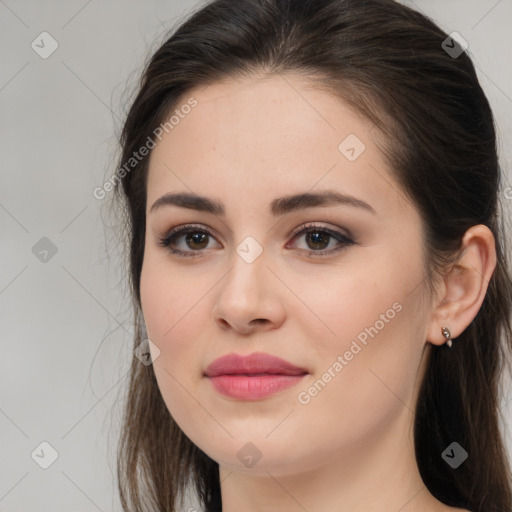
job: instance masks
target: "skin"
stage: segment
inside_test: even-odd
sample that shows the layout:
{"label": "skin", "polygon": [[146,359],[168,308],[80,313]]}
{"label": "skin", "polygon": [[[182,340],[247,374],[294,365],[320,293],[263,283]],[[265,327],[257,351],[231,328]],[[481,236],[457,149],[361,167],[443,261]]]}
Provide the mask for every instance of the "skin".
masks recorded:
{"label": "skin", "polygon": [[[247,511],[400,512],[463,510],[445,506],[431,495],[419,475],[413,444],[413,412],[429,349],[444,342],[440,327],[448,325],[455,339],[477,315],[495,265],[494,237],[485,226],[474,226],[464,237],[465,250],[456,268],[438,282],[436,296],[428,296],[423,265],[421,220],[415,207],[405,198],[378,149],[380,133],[339,99],[308,84],[297,74],[234,78],[189,91],[181,103],[194,96],[199,104],[161,140],[151,154],[148,180],[145,251],[141,279],[141,300],[148,336],[153,344],[154,371],[166,406],[182,430],[200,449],[219,463],[223,512]],[[220,395],[202,373],[213,360],[228,353],[249,354],[259,350],[282,358],[310,372],[298,385],[261,400],[243,401]],[[274,198],[301,192],[315,192],[328,189],[352,195],[372,205],[376,214],[346,204],[307,208],[274,218],[268,208]],[[366,328],[372,326],[396,302],[403,308],[366,344],[307,405],[298,402],[298,394],[309,389]],[[308,222],[353,236],[356,242],[331,255],[317,256],[305,252],[319,249],[305,233],[294,239],[291,231]],[[150,212],[151,205],[167,192],[192,192],[224,203],[226,217],[170,205]],[[197,258],[180,257],[157,244],[172,228],[191,222],[213,233],[204,244],[187,244],[183,235],[174,242],[179,249],[200,254]],[[355,161],[349,161],[337,147],[350,134],[355,134],[367,147]],[[235,250],[248,235],[257,240],[264,252],[249,264]],[[262,453],[259,462],[248,468],[236,454],[249,441]],[[339,245],[335,237],[327,238],[321,249],[331,250]]]}

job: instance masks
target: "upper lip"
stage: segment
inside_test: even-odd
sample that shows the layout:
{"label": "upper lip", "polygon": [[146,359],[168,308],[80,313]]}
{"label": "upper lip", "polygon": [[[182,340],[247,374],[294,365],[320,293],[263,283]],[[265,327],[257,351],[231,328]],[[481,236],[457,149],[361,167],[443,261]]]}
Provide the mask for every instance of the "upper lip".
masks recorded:
{"label": "upper lip", "polygon": [[285,360],[269,354],[260,352],[256,352],[246,356],[239,355],[234,353],[225,355],[213,361],[204,372],[206,376],[213,377],[221,375],[235,374],[271,374],[294,375],[302,375],[308,373],[305,369],[296,366]]}

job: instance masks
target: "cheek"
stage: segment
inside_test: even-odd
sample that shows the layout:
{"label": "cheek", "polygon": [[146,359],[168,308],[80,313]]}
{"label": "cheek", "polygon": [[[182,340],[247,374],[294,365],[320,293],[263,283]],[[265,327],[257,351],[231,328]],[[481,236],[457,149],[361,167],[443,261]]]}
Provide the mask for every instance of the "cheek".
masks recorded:
{"label": "cheek", "polygon": [[204,306],[197,297],[198,288],[194,293],[194,287],[184,286],[175,274],[171,279],[164,269],[150,263],[149,258],[141,274],[141,303],[148,337],[159,349],[158,357],[153,358],[153,368],[160,392],[168,410],[179,427],[190,434],[191,418],[196,418],[205,413],[201,409],[197,400],[192,399],[194,392],[192,383],[201,378],[198,358],[202,348],[196,345],[201,338],[202,323],[194,320],[194,316],[205,312],[199,313],[199,309]]}
{"label": "cheek", "polygon": [[293,289],[299,301],[291,297],[290,304],[297,304],[289,313],[311,340],[318,340],[312,347],[328,351],[348,349],[352,340],[357,338],[363,343],[371,336],[368,329],[373,333],[387,330],[388,326],[395,321],[408,290],[406,282],[401,276],[406,270],[395,263],[392,255],[380,253],[377,246],[374,251],[368,250],[371,254],[363,258],[358,255],[346,257],[341,265],[329,268],[321,266],[311,269],[299,281],[292,272],[288,274],[284,280],[298,283]]}
{"label": "cheek", "polygon": [[371,256],[372,263],[363,261],[346,272],[337,271],[337,276],[323,281],[331,284],[323,289],[310,287],[303,290],[311,310],[318,312],[324,324],[315,336],[307,319],[302,320],[302,329],[308,331],[308,338],[316,342],[309,345],[313,351],[313,360],[318,361],[315,374],[301,389],[304,393],[302,403],[309,400],[321,409],[327,410],[330,404],[337,403],[345,411],[356,411],[363,419],[380,412],[385,415],[387,410],[394,405],[403,406],[401,400],[409,404],[412,397],[411,393],[420,363],[427,316],[418,313],[421,309],[420,287],[423,271],[420,258],[410,254],[409,260],[390,253],[379,259],[377,255]]}
{"label": "cheek", "polygon": [[180,328],[180,323],[185,319],[189,311],[193,315],[193,305],[198,301],[197,297],[203,287],[206,291],[206,283],[197,282],[197,286],[190,286],[189,278],[185,278],[183,273],[172,266],[164,252],[148,246],[148,240],[146,240],[146,250],[141,271],[140,282],[141,304],[148,335],[161,343],[174,336],[175,331]]}
{"label": "cheek", "polygon": [[[388,312],[388,323],[377,323],[375,313],[386,313],[387,309],[374,304],[368,304],[363,324],[353,325],[349,314],[343,316],[355,336],[343,335],[334,343],[323,343],[317,346],[316,359],[319,363],[315,374],[297,390],[298,415],[311,431],[322,432],[327,457],[329,453],[328,446],[353,445],[364,439],[368,442],[382,433],[384,429],[400,415],[410,415],[414,409],[414,389],[421,358],[421,350],[415,339],[415,322],[420,320],[415,314],[415,309],[404,297],[400,297],[401,308],[392,309],[393,313]],[[341,319],[337,327],[343,332],[344,327]]]}
{"label": "cheek", "polygon": [[197,315],[206,313],[200,297],[204,297],[205,291],[201,292],[202,288],[206,288],[205,283],[197,283],[199,286],[190,286],[190,280],[185,284],[176,272],[173,276],[163,268],[161,272],[156,265],[151,267],[148,265],[141,274],[141,303],[148,336],[158,347],[165,358],[167,362],[172,364],[177,360],[177,356],[185,356],[187,352],[193,353],[194,341],[200,339],[202,322],[197,321]]}
{"label": "cheek", "polygon": [[141,304],[148,337],[158,348],[160,353],[154,364],[156,378],[165,382],[164,390],[177,387],[181,384],[188,388],[187,383],[202,377],[202,357],[206,320],[209,316],[207,294],[212,286],[212,278],[202,274],[198,275],[191,281],[190,273],[181,272],[170,267],[169,262],[150,251],[144,261],[141,276]]}

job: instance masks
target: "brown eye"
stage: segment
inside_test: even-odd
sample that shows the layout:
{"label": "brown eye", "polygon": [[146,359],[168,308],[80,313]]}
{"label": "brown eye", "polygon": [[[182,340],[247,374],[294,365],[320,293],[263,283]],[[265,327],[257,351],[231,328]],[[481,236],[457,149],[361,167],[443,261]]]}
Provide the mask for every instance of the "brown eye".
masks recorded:
{"label": "brown eye", "polygon": [[[176,255],[186,257],[197,257],[201,256],[205,253],[204,249],[208,249],[209,242],[215,239],[214,235],[207,230],[193,225],[185,225],[171,231],[166,237],[160,239],[158,245],[168,248],[170,252]],[[344,234],[324,227],[312,224],[306,226],[292,237],[292,241],[298,240],[304,235],[306,248],[297,248],[304,251],[313,256],[320,256],[333,254],[342,250],[356,243]],[[180,248],[180,240],[183,239],[183,241]],[[328,248],[330,244],[334,247]]]}
{"label": "brown eye", "polygon": [[208,234],[203,232],[190,232],[185,235],[185,241],[188,247],[195,250],[204,249],[208,244]]}
{"label": "brown eye", "polygon": [[[327,228],[313,224],[309,224],[293,236],[293,240],[297,240],[304,236],[305,238],[306,248],[299,248],[299,250],[305,250],[309,255],[318,256],[333,254],[342,250],[355,243],[355,242],[343,233],[331,230]],[[331,242],[334,242],[334,247],[327,250],[327,248]]]}
{"label": "brown eye", "polygon": [[331,237],[331,235],[325,232],[319,231],[311,231],[307,233],[306,238],[309,247],[313,249],[325,249],[327,246]]}
{"label": "brown eye", "polygon": [[[192,225],[184,225],[172,231],[165,237],[159,240],[158,245],[163,247],[167,247],[171,253],[187,257],[196,257],[201,255],[208,246],[210,239],[214,237],[210,232]],[[176,248],[180,245],[179,242],[183,237],[185,245],[180,248]]]}

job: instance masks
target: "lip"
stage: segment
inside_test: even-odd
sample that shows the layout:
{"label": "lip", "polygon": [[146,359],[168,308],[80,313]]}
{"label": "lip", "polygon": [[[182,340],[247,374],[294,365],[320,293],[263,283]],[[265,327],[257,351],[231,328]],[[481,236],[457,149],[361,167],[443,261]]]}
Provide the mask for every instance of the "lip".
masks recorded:
{"label": "lip", "polygon": [[294,365],[287,361],[272,355],[260,352],[256,352],[246,356],[232,353],[221,357],[213,361],[207,368],[204,373],[218,392],[226,396],[246,400],[259,400],[295,385],[308,373],[306,369]]}

